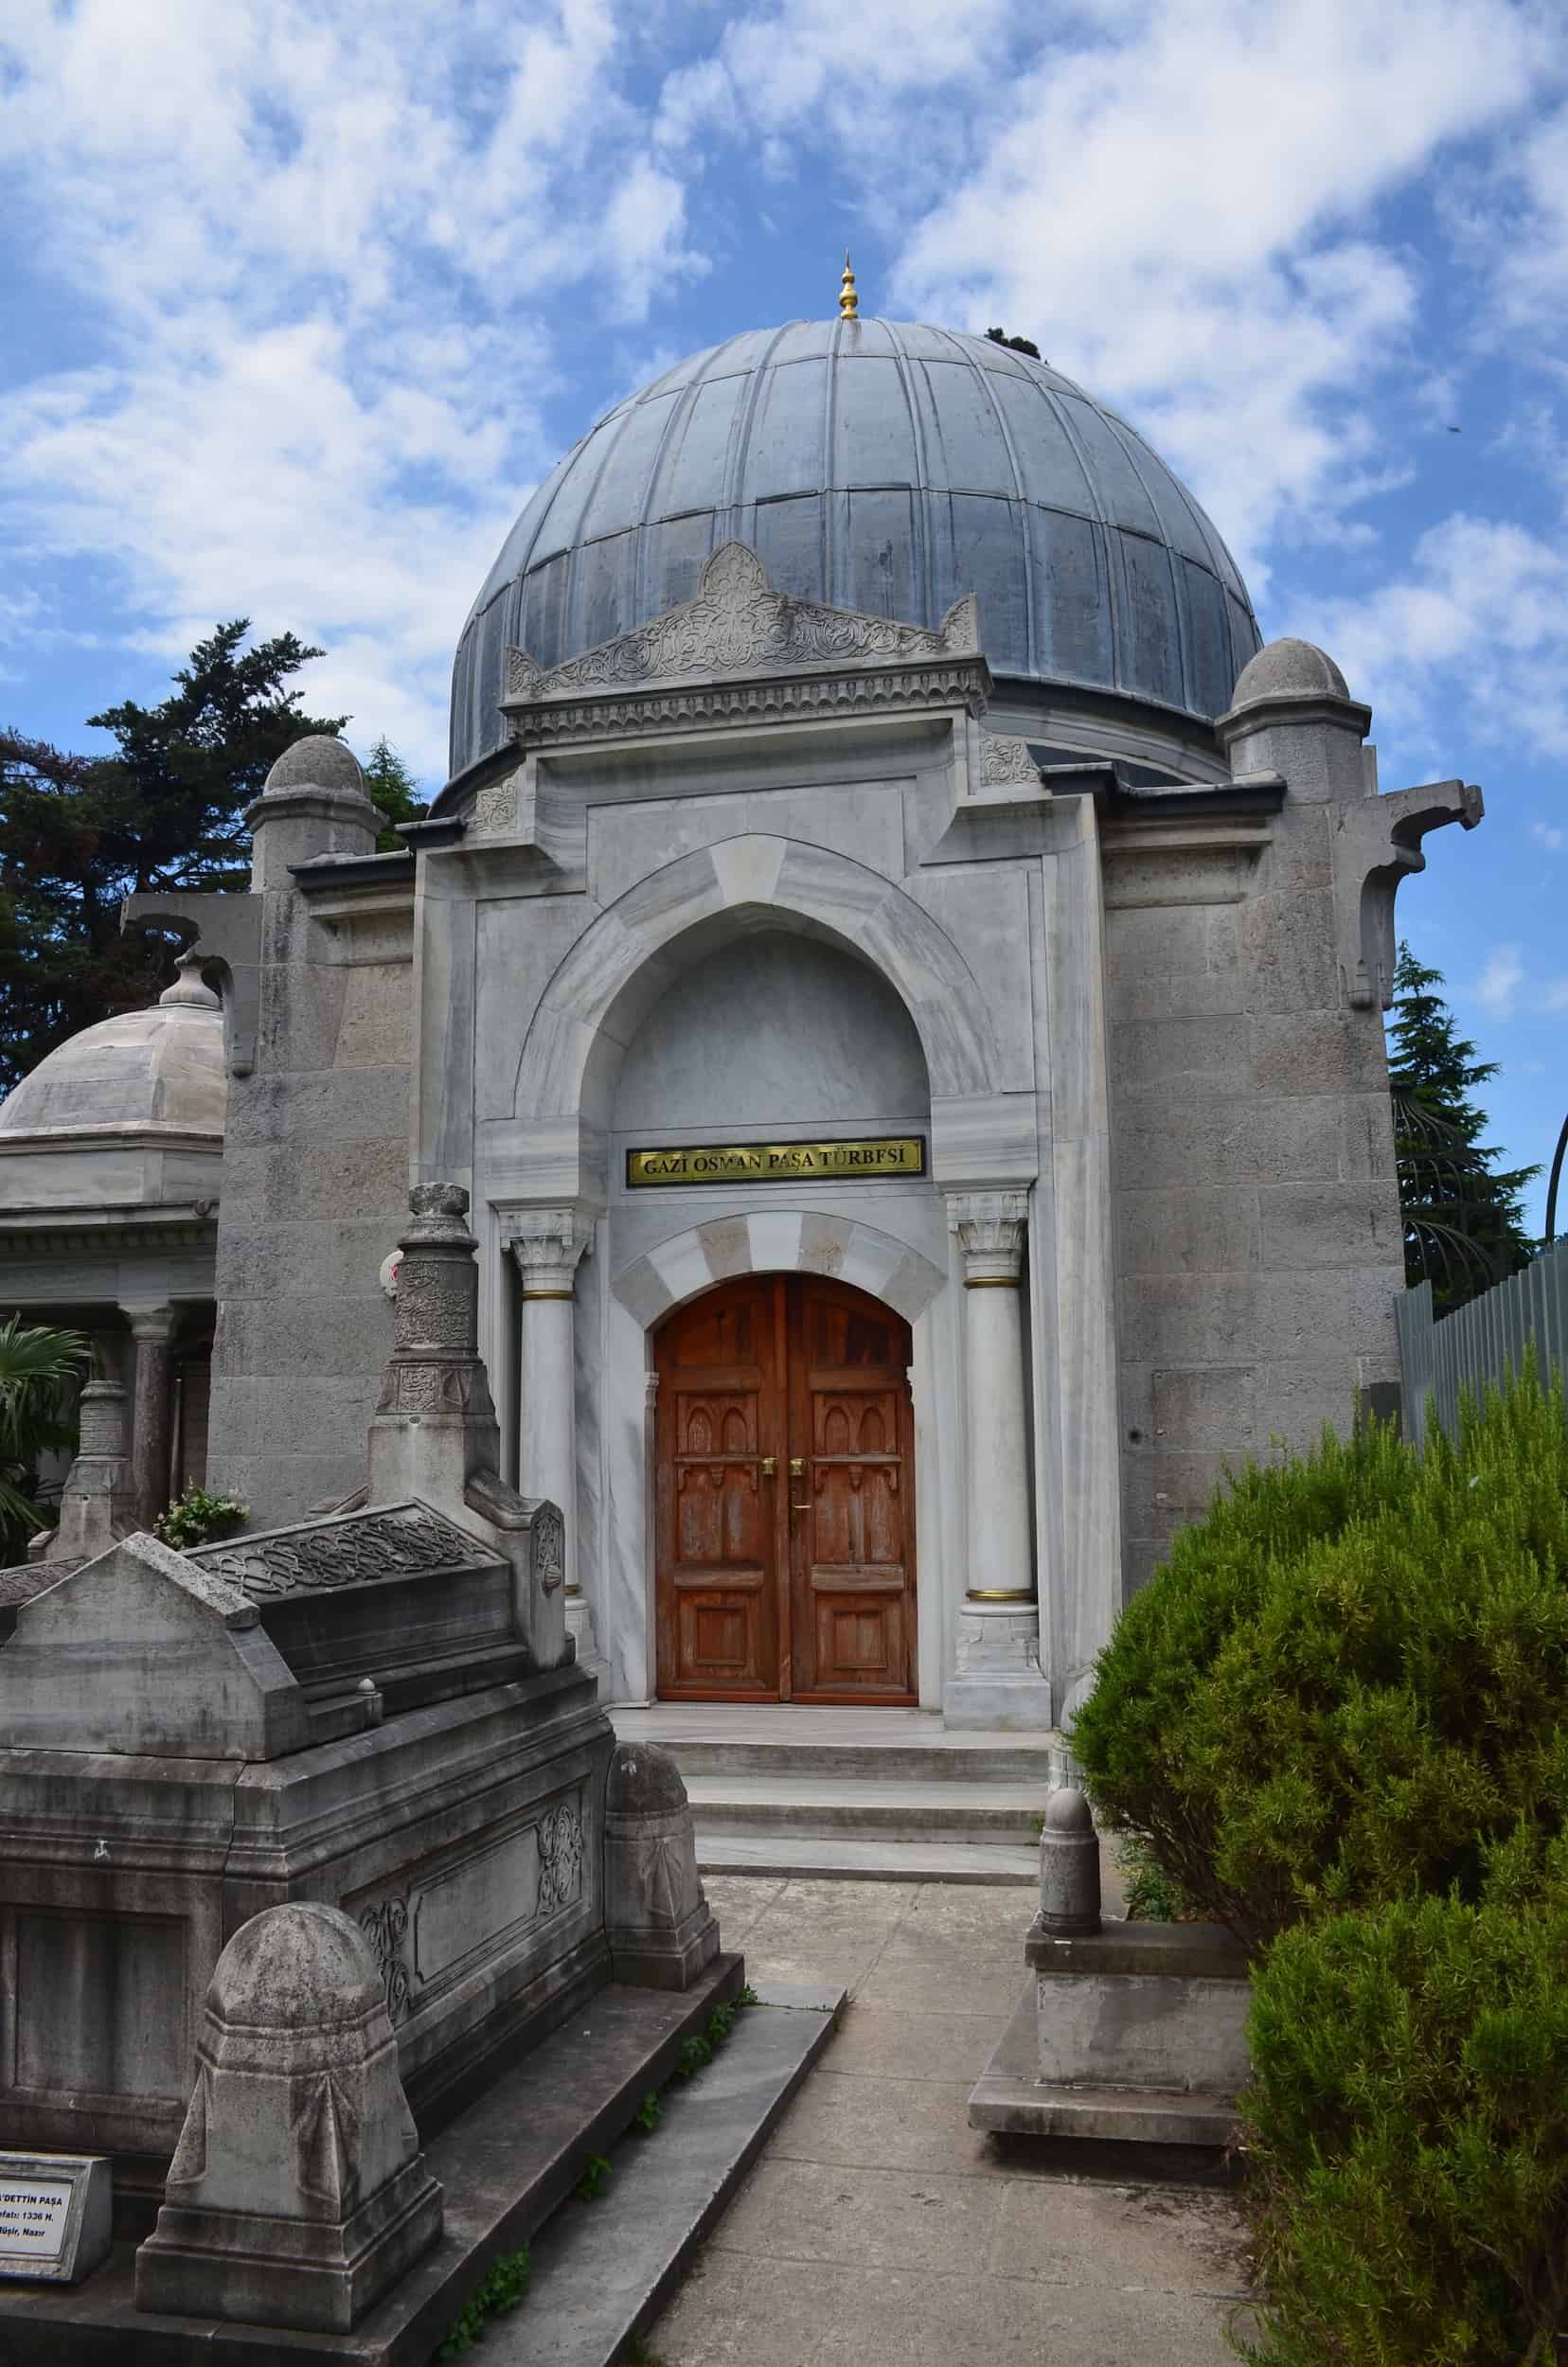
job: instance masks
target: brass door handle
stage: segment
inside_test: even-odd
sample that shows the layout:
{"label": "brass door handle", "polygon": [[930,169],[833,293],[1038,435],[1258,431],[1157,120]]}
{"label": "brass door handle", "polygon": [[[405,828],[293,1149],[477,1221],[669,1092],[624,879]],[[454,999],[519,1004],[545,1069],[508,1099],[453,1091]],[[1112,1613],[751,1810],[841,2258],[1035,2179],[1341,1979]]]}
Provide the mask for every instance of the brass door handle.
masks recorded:
{"label": "brass door handle", "polygon": [[789,1508],[793,1512],[801,1512],[814,1509],[811,1502],[803,1503],[797,1503],[792,1502]]}

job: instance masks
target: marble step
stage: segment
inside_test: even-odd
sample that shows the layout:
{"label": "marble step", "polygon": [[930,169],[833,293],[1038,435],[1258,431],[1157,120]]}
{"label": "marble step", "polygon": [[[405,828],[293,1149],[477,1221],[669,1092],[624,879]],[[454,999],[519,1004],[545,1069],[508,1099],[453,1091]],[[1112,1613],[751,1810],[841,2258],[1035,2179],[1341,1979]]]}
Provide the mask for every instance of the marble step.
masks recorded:
{"label": "marble step", "polygon": [[972,1841],[1026,1850],[1036,1843],[1047,1794],[1046,1784],[1008,1784],[953,1780],[939,1782],[768,1773],[764,1775],[686,1775],[695,1825],[706,1836],[846,1838],[924,1843]]}
{"label": "marble step", "polygon": [[775,1774],[865,1780],[885,1778],[913,1782],[988,1782],[1034,1786],[1043,1794],[1061,1777],[1066,1754],[1060,1734],[1010,1735],[946,1729],[936,1716],[922,1711],[820,1709],[805,1706],[692,1705],[663,1703],[645,1709],[613,1708],[612,1718],[620,1739],[653,1741],[671,1753],[686,1778]]}
{"label": "marble step", "polygon": [[765,1837],[707,1833],[699,1827],[696,1837],[699,1868],[705,1875],[811,1879],[1033,1886],[1039,1881],[1037,1850],[971,1842],[916,1842],[839,1836],[816,1839],[787,1833]]}
{"label": "marble step", "polygon": [[689,2082],[666,2089],[660,2125],[646,2137],[631,2132],[610,2150],[611,2174],[602,2196],[593,2203],[567,2202],[533,2242],[529,2293],[518,2311],[487,2324],[482,2349],[485,2367],[611,2367],[670,2295],[692,2251],[721,2216],[786,2104],[831,2035],[846,1992],[760,1987],[760,2002],[740,2014],[727,2045]]}

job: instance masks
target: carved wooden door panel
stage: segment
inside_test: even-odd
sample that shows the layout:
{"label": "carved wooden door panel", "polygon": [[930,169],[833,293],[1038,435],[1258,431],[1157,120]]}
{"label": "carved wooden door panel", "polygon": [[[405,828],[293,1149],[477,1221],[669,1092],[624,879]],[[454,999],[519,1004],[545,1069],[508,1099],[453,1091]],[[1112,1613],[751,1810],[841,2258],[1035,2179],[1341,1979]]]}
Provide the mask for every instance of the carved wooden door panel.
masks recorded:
{"label": "carved wooden door panel", "polygon": [[780,1489],[763,1463],[779,1464],[784,1418],[781,1278],[766,1275],[720,1286],[673,1316],[657,1334],[657,1666],[659,1694],[669,1699],[779,1699],[778,1542]]}
{"label": "carved wooden door panel", "polygon": [[892,1309],[846,1286],[811,1276],[768,1275],[722,1284],[671,1317],[656,1337],[657,1682],[661,1699],[910,1702],[916,1699],[913,1468],[909,1328]]}
{"label": "carved wooden door panel", "polygon": [[846,1286],[804,1275],[791,1283],[791,1451],[804,1466],[790,1488],[791,1511],[793,1699],[824,1701],[911,1701],[916,1698],[913,1445],[908,1369],[912,1352],[909,1328],[890,1308]]}

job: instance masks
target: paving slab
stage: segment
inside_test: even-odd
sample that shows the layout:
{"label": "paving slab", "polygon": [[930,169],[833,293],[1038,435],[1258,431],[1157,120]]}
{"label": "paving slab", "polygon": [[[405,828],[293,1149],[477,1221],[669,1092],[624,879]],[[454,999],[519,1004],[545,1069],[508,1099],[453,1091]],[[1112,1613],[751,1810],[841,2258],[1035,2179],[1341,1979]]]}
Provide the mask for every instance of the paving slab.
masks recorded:
{"label": "paving slab", "polygon": [[1231,2189],[1202,2181],[1213,2156],[1139,2154],[1130,2167],[1128,2147],[1025,2142],[968,2127],[969,2084],[994,2054],[1028,1976],[1022,1949],[1032,1907],[1014,1891],[888,1885],[881,1915],[872,1883],[772,1883],[748,1933],[748,1971],[758,1982],[786,1949],[793,1978],[858,1951],[860,1963],[838,2034],[797,2091],[733,2204],[698,2252],[681,2287],[644,2335],[644,2357],[666,2367],[1125,2367],[1152,2354],[1163,2367],[1235,2367],[1228,2331],[1248,2331],[1250,2304],[1244,2232]]}

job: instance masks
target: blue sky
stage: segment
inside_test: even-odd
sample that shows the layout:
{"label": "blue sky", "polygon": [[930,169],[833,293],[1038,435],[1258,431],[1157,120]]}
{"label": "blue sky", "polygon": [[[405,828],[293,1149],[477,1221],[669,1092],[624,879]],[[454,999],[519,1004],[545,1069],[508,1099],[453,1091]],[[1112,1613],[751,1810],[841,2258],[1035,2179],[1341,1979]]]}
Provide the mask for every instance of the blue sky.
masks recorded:
{"label": "blue sky", "polygon": [[1399,923],[1501,1076],[1488,1093],[1495,1134],[1516,1161],[1547,1159],[1568,1099],[1568,34],[1560,8],[1471,0],[1090,0],[1077,8],[991,0],[642,1],[263,0],[9,0],[0,28],[0,714],[28,732],[83,745],[81,716],[123,696],[156,697],[196,636],[236,613],[326,645],[308,691],[363,750],[383,731],[430,785],[441,778],[449,658],[465,613],[529,486],[593,418],[663,364],[737,329],[832,311],[842,247],[853,245],[864,311],[1029,333],[1055,363],[1130,416],[1191,484],[1237,550],[1268,635],[1299,631],[1327,647],[1374,712],[1384,788],[1457,774],[1485,785],[1487,823],[1429,840],[1429,871],[1401,891]]}

